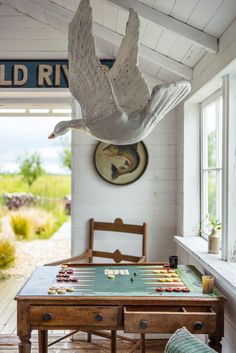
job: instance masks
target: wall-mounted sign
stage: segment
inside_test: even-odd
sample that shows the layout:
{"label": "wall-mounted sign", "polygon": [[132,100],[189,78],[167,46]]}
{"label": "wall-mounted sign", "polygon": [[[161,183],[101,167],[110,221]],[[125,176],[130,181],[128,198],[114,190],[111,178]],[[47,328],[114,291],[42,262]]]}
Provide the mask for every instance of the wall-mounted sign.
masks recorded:
{"label": "wall-mounted sign", "polygon": [[[68,60],[0,60],[0,88],[68,88]],[[111,68],[115,60],[101,60],[102,65]]]}

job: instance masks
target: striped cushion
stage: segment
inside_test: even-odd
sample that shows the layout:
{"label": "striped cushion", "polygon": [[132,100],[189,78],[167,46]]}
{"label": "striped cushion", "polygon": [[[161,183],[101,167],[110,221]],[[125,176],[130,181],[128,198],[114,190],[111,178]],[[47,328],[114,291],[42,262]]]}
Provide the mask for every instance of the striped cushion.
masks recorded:
{"label": "striped cushion", "polygon": [[215,353],[215,351],[202,342],[188,331],[184,328],[180,328],[182,329],[177,330],[169,340],[167,344],[165,349],[165,353]]}

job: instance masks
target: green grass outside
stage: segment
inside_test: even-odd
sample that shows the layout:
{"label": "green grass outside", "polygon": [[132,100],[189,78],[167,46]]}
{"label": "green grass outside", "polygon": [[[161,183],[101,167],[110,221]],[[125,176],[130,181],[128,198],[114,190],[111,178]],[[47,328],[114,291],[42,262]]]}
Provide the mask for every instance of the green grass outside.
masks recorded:
{"label": "green grass outside", "polygon": [[70,184],[70,176],[45,175],[40,177],[30,186],[21,179],[23,178],[19,175],[5,174],[0,174],[0,196],[4,193],[11,193],[20,192],[31,193],[38,196],[50,198],[62,198],[67,195],[69,195],[71,191]]}
{"label": "green grass outside", "polygon": [[[60,227],[64,222],[68,220],[68,216],[65,211],[61,200],[71,193],[71,183],[70,176],[50,175],[45,175],[41,176],[30,186],[25,182],[23,180],[21,176],[16,174],[0,174],[0,233],[1,231],[1,220],[5,215],[9,215],[12,213],[2,204],[1,206],[1,198],[3,193],[18,193],[16,192],[30,193],[34,195],[42,197],[42,199],[35,206],[31,206],[35,211],[39,210],[39,218],[40,216],[40,209],[48,212],[51,216],[51,220],[45,224],[45,228],[41,229],[39,233],[35,233],[32,226],[30,225],[31,231],[23,237],[19,236],[19,239],[31,240],[36,238],[47,239],[51,237]],[[16,224],[16,233],[21,231],[17,231],[17,227],[23,229],[27,226],[31,219],[25,220],[19,219],[18,224]],[[22,209],[19,209],[19,215]],[[18,234],[15,235],[18,239]]]}

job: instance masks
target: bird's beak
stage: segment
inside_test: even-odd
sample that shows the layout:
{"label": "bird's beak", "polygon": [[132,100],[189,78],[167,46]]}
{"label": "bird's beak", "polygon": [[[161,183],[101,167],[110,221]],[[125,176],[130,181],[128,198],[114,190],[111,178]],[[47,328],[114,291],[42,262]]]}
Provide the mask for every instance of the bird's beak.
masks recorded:
{"label": "bird's beak", "polygon": [[55,134],[53,133],[51,133],[48,137],[48,139],[54,139],[55,138]]}

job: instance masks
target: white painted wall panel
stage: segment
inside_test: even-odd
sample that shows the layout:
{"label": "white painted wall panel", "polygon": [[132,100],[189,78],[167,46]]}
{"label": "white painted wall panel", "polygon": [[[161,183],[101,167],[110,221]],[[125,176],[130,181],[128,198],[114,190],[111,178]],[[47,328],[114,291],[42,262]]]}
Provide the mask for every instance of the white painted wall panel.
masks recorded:
{"label": "white painted wall panel", "polygon": [[[159,260],[165,260],[174,249],[173,234],[175,233],[176,217],[176,183],[175,178],[176,174],[175,127],[175,115],[172,113],[161,122],[149,137],[144,140],[147,147],[149,155],[149,162],[147,170],[141,178],[134,183],[126,186],[118,186],[109,184],[99,177],[95,169],[93,162],[93,154],[97,142],[91,138],[84,134],[76,132],[73,135],[73,150],[74,154],[73,165],[73,228],[73,253],[77,254],[83,251],[87,246],[87,223],[90,218],[107,221],[112,221],[117,217],[123,218],[126,223],[134,223],[141,224],[146,221],[148,225],[148,252],[150,261]],[[130,251],[136,246],[135,242],[130,241],[126,246]],[[108,241],[102,240],[100,245],[103,250]],[[107,245],[111,247],[110,241]]]}

